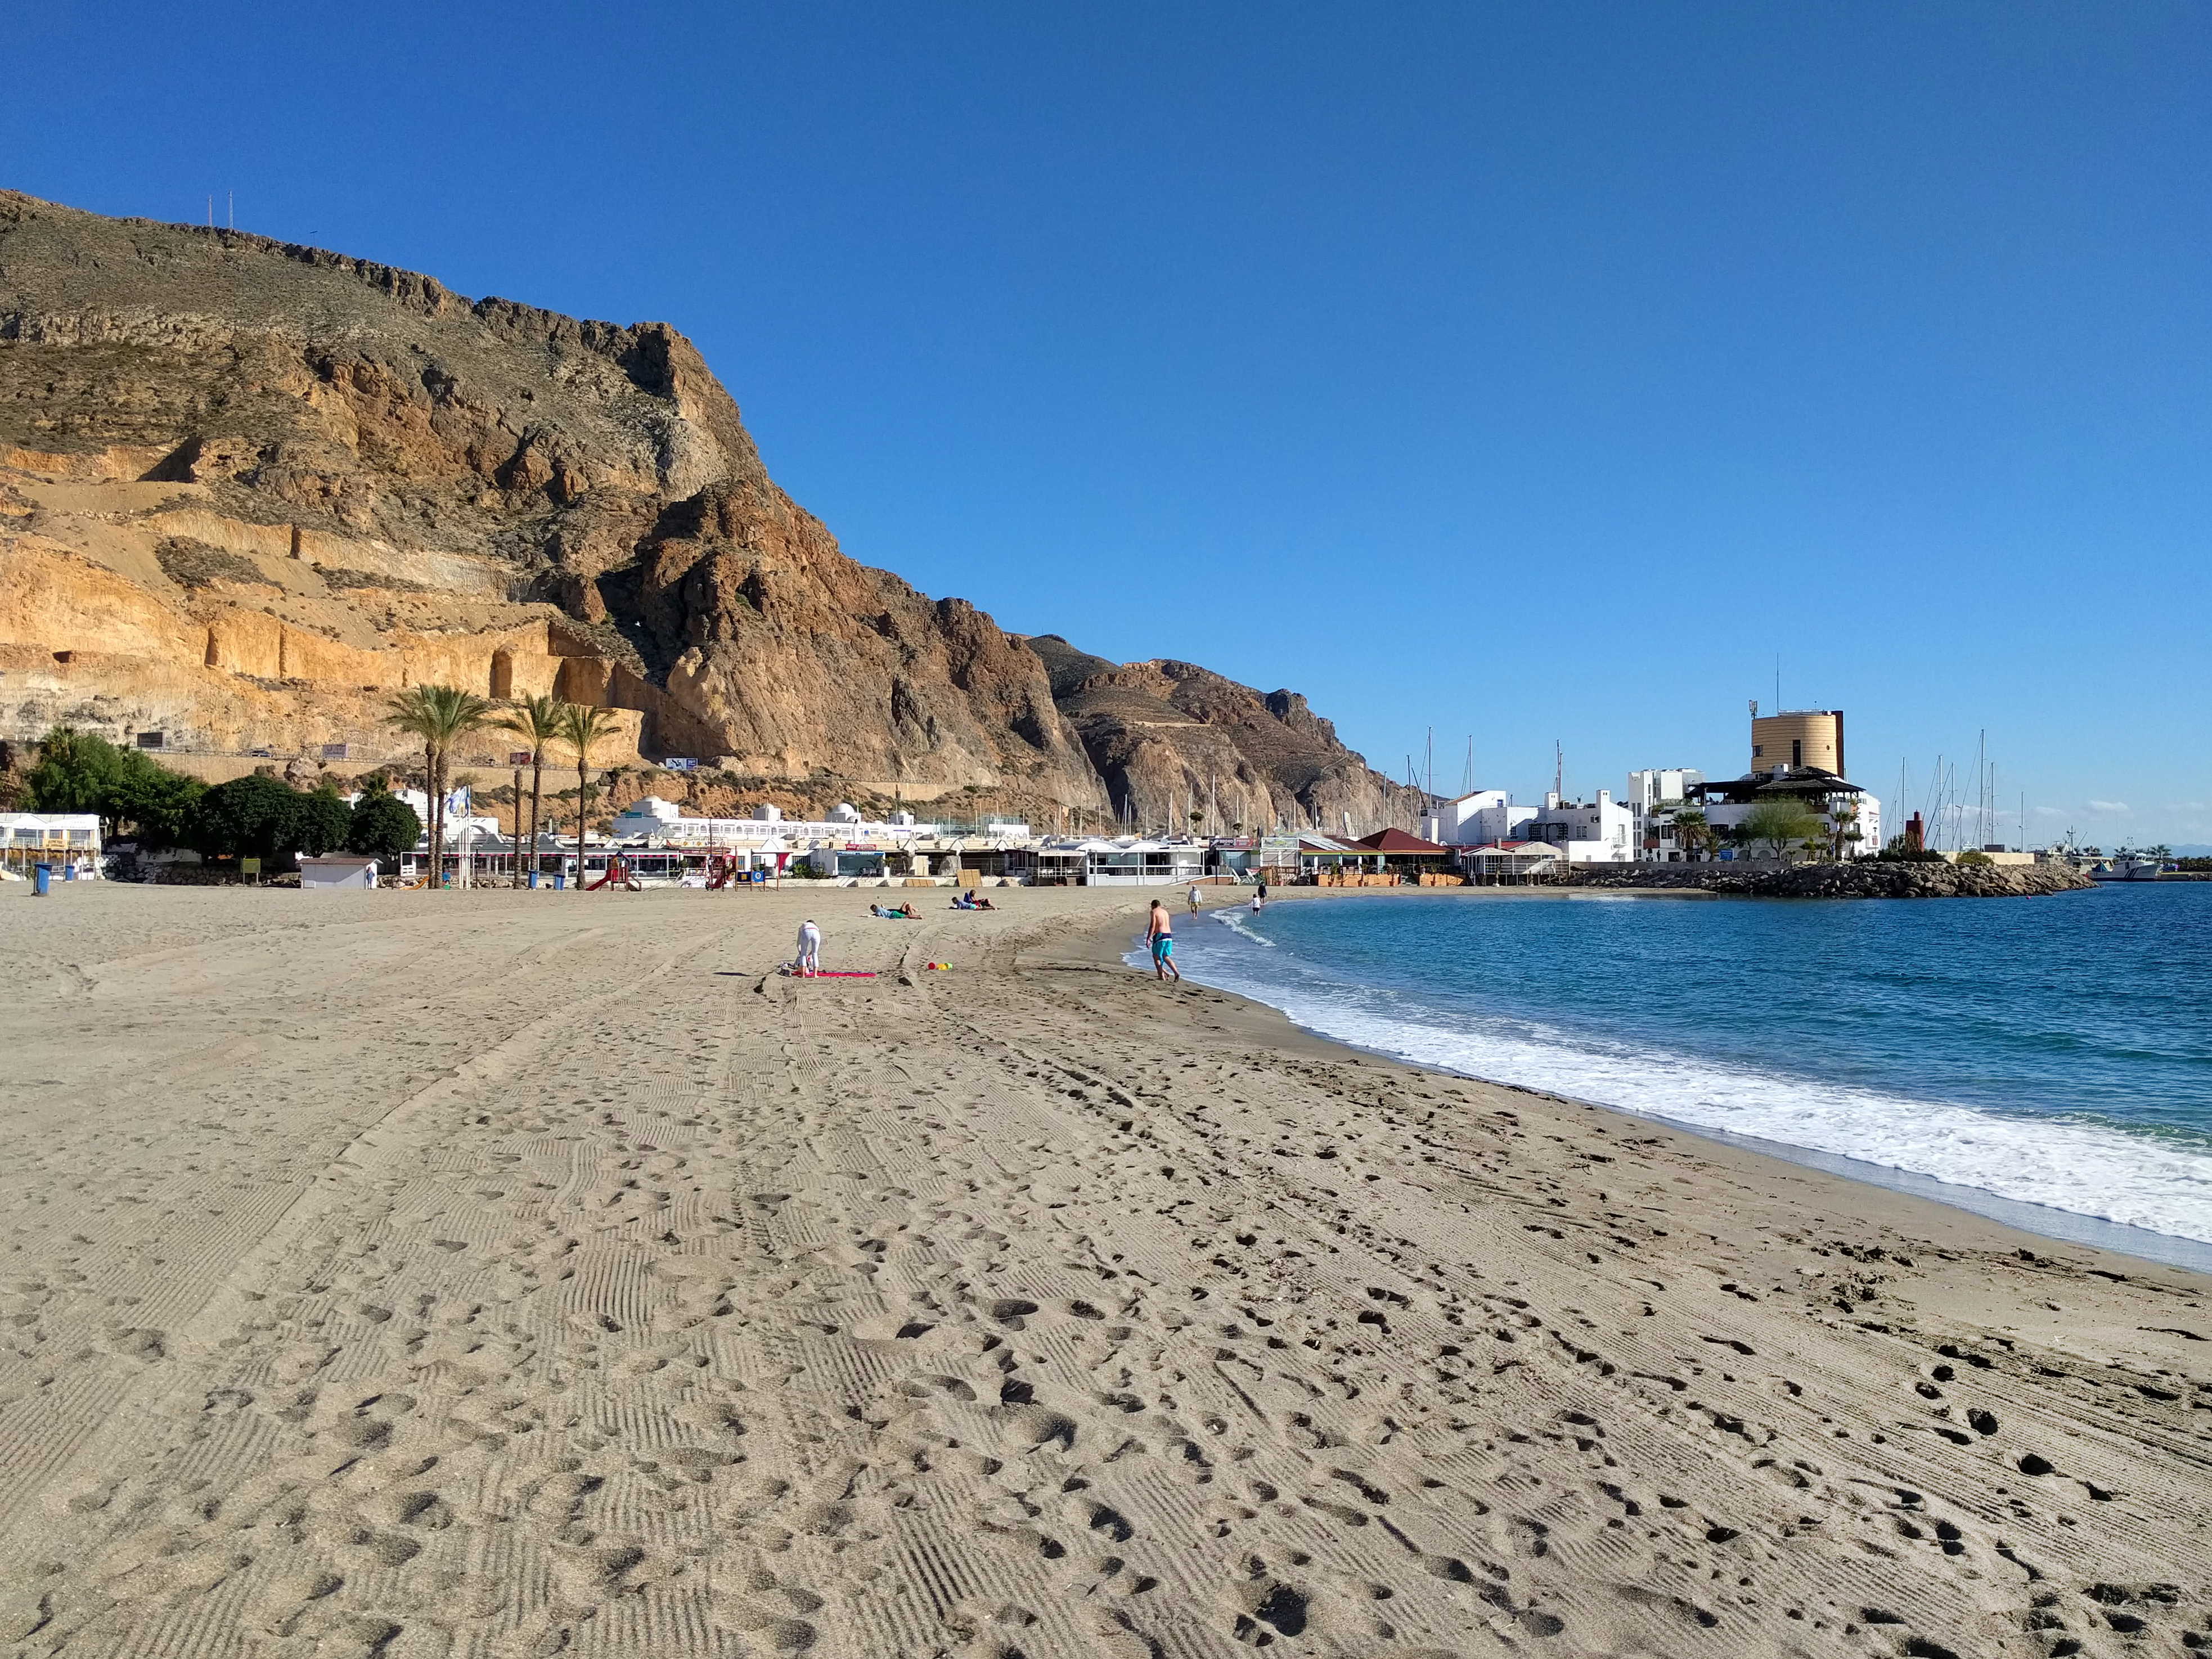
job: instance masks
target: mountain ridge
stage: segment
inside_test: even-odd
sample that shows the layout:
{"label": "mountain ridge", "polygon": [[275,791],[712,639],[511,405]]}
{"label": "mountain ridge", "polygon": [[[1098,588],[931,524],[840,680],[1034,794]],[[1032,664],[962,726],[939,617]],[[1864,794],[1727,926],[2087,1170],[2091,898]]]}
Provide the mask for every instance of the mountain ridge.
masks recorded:
{"label": "mountain ridge", "polygon": [[234,753],[397,752],[378,717],[391,690],[435,678],[500,697],[548,692],[621,710],[624,742],[641,755],[696,754],[769,797],[960,801],[1042,819],[1205,827],[1411,823],[1418,798],[1366,768],[1292,692],[1263,694],[1182,662],[1104,665],[1061,688],[1034,641],[1007,633],[965,599],[930,597],[843,554],[829,529],[773,483],[732,398],[690,341],[669,324],[592,322],[494,296],[471,301],[422,273],[247,233],[103,216],[0,191],[0,719],[19,740],[65,720],[127,741],[156,732],[166,748]]}

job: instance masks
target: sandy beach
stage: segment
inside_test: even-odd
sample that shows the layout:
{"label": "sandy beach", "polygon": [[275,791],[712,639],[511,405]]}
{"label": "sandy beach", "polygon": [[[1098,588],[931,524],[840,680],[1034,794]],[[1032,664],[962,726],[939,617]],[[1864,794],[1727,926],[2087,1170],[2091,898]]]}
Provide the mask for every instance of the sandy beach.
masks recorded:
{"label": "sandy beach", "polygon": [[[1600,1109],[1390,1065],[1304,1036],[1266,1008],[1127,972],[1115,959],[1149,893],[1008,890],[997,913],[873,921],[867,891],[341,894],[93,886],[0,890],[0,1653],[118,1656],[962,1656],[1468,1655],[2130,1655],[2212,1649],[2212,1284]],[[829,964],[880,976],[797,983],[772,975],[806,915],[823,923]]]}

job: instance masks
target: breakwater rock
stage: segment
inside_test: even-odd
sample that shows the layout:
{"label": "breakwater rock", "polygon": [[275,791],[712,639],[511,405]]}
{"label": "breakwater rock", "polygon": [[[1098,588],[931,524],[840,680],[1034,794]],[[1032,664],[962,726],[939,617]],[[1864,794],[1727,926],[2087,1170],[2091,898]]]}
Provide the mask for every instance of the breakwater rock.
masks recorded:
{"label": "breakwater rock", "polygon": [[2090,878],[2062,864],[2014,866],[1861,860],[1781,866],[1718,863],[1668,866],[1617,866],[1577,870],[1565,884],[1580,888],[1691,890],[1741,896],[1826,898],[2002,897],[2037,896],[2095,886]]}

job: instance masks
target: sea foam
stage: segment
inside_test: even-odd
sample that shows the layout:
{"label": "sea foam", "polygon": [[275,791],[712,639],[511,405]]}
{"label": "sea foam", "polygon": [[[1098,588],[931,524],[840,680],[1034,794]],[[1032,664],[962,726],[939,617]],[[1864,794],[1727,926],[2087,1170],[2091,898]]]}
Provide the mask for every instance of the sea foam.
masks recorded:
{"label": "sea foam", "polygon": [[[1539,1020],[1484,1016],[1427,1001],[1413,991],[1340,981],[1308,960],[1262,956],[1225,940],[1189,953],[1183,969],[1193,979],[1274,1006],[1311,1031],[1396,1059],[1484,1079],[1530,1088],[1645,1117],[1824,1152],[2028,1203],[2183,1238],[2212,1242],[2212,1158],[2197,1137],[2125,1130],[2062,1114],[2008,1114],[1872,1089],[1840,1085],[1559,1029]],[[1219,913],[1232,932],[1262,944],[1241,921]]]}

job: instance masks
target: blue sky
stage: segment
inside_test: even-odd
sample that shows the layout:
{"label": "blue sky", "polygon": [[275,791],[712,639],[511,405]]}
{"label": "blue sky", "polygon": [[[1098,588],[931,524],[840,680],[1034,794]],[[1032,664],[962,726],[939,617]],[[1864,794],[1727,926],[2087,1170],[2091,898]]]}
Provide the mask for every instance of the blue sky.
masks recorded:
{"label": "blue sky", "polygon": [[452,287],[622,321],[666,318],[694,338],[737,397],[774,474],[862,560],[1107,656],[1189,658],[1261,687],[1294,686],[1385,771],[1436,735],[1438,784],[1456,788],[1472,734],[1479,782],[1540,790],[1563,743],[1571,792],[1613,786],[1635,765],[1743,769],[1747,699],[1820,703],[1847,709],[1850,769],[1887,798],[1909,761],[1914,799],[1986,729],[1999,793],[2038,840],[2212,842],[2210,557],[2211,10],[2184,5],[1320,7],[1316,6],[440,8],[37,8],[15,18],[0,123],[0,183],[100,211],[191,219],[235,191],[239,226],[429,270]]}

